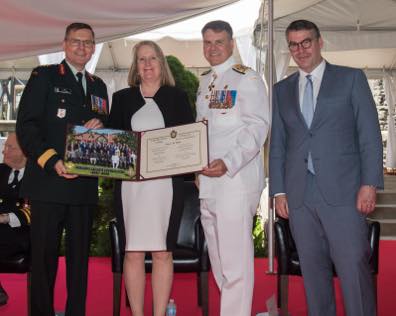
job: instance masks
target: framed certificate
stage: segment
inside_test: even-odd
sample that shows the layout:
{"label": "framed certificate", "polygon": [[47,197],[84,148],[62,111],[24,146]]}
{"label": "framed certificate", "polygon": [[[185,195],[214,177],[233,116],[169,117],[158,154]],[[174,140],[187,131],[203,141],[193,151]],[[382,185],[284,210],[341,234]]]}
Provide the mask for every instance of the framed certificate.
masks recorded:
{"label": "framed certificate", "polygon": [[208,145],[207,124],[206,120],[194,123],[141,132],[137,132],[108,129],[88,129],[82,126],[69,126],[66,141],[66,147],[64,161],[68,173],[90,176],[98,176],[137,181],[164,177],[201,171],[208,163]]}

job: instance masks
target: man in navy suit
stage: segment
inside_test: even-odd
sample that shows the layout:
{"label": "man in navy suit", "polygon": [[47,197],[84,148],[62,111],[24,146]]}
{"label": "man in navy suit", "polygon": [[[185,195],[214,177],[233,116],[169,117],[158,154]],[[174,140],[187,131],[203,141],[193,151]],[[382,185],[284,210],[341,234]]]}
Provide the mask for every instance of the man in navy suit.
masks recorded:
{"label": "man in navy suit", "polygon": [[[0,259],[9,258],[16,254],[26,252],[29,248],[29,234],[30,214],[30,209],[25,200],[19,197],[19,191],[21,180],[23,176],[26,163],[26,158],[18,144],[15,133],[10,133],[5,143],[3,152],[4,156],[4,163],[0,164]],[[0,305],[6,304],[8,299],[8,295],[0,284]]]}
{"label": "man in navy suit", "polygon": [[334,263],[341,282],[347,316],[376,316],[376,306],[369,264],[369,248],[366,215],[374,210],[376,201],[376,188],[383,188],[382,149],[381,137],[376,109],[365,75],[361,70],[328,64],[321,56],[323,41],[316,25],[310,21],[299,20],[291,23],[286,30],[286,34],[289,50],[298,67],[298,71],[275,85],[271,144],[270,151],[270,194],[275,197],[275,208],[278,215],[289,220],[292,233],[295,240],[301,264],[310,316],[336,316],[334,297],[332,263]]}

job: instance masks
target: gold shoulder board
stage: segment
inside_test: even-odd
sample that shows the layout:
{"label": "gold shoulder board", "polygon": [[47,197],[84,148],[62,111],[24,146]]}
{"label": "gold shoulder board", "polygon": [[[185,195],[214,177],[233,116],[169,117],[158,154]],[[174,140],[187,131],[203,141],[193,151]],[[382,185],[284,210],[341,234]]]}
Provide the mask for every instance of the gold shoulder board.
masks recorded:
{"label": "gold shoulder board", "polygon": [[246,66],[245,66],[241,64],[237,64],[233,66],[232,69],[237,72],[242,74],[246,74],[246,72],[251,68]]}

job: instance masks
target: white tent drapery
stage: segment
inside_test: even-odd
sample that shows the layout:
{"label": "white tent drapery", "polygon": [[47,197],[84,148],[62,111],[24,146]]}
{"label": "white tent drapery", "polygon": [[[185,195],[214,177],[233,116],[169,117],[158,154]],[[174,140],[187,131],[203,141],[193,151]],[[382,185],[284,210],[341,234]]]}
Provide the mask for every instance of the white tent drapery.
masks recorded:
{"label": "white tent drapery", "polygon": [[[95,55],[87,66],[88,71],[93,72],[97,69],[96,75],[104,78],[105,82],[110,85],[109,94],[114,90],[125,88],[128,69],[131,61],[131,51],[135,42],[145,39],[151,39],[157,41],[167,54],[172,54],[179,58],[186,67],[198,67],[198,69],[209,66],[202,54],[201,28],[209,21],[216,19],[224,19],[230,22],[233,28],[239,54],[243,64],[256,68],[255,53],[251,43],[254,24],[262,0],[241,0],[234,3],[230,0],[216,1],[212,0],[201,2],[202,8],[204,3],[213,5],[204,10],[212,9],[217,6],[222,7],[186,20],[150,31],[130,36],[124,39],[104,44],[102,50],[97,44]],[[63,58],[63,53],[41,54],[36,62],[34,58],[27,65],[22,63],[22,69],[28,67],[33,68],[39,64],[47,64],[60,62]],[[12,67],[19,62],[0,62],[0,68],[4,68],[0,73],[0,77],[8,76],[9,72],[4,72],[8,67]],[[66,22],[58,32],[62,32],[56,39],[55,45],[60,51]],[[29,71],[21,72],[14,72],[18,78],[27,79],[29,75]],[[98,41],[100,41],[101,31],[97,29],[97,25],[92,23]],[[42,39],[36,43],[44,42],[48,34],[43,30]],[[91,0],[92,3],[99,2],[99,12],[102,8],[100,0]],[[191,10],[183,14],[197,14]],[[183,1],[185,8],[190,1]],[[0,47],[0,61],[3,57]],[[145,14],[140,19],[145,22]],[[88,18],[82,21],[90,23]],[[23,54],[34,54],[27,51]],[[170,5],[178,2],[173,0]],[[15,0],[20,3],[25,0]],[[222,6],[226,3],[232,3],[226,6]],[[150,12],[146,14],[155,14],[155,12]],[[144,29],[144,22],[140,29]],[[125,77],[125,82],[120,78]],[[164,6],[160,2],[158,6]],[[177,10],[182,11],[183,7]]]}
{"label": "white tent drapery", "polygon": [[386,158],[385,167],[393,169],[396,168],[396,137],[395,116],[396,94],[396,81],[394,77],[387,73],[385,73],[384,78],[385,92],[385,96],[388,108],[388,116],[387,120],[388,130],[387,139],[386,154]]}
{"label": "white tent drapery", "polygon": [[[38,56],[40,64],[41,65],[59,63],[65,58],[65,54],[62,50],[62,52],[50,53],[51,54],[40,55]],[[86,66],[86,70],[91,73],[94,73],[101,53],[103,47],[103,43],[100,43],[95,45],[95,51],[91,59]]]}
{"label": "white tent drapery", "polygon": [[[392,69],[396,64],[396,2],[391,0],[301,0],[297,2],[290,0],[274,0],[274,32],[275,60],[279,54],[287,54],[288,50],[284,32],[289,23],[298,19],[304,19],[313,21],[319,26],[324,40],[323,56],[334,63],[360,68],[381,70],[378,74],[382,77],[382,69]],[[292,61],[291,65],[296,66]]]}
{"label": "white tent drapery", "polygon": [[66,25],[75,21],[82,21],[93,26],[96,36],[97,42],[103,42],[136,34],[210,11],[236,1],[237,0],[205,0],[201,1],[187,0],[152,0],[140,1],[118,0],[113,1],[101,0],[87,0],[83,1],[77,0],[60,1],[44,0],[3,0],[1,4],[0,17],[0,34],[3,42],[0,48],[0,60],[14,59],[29,56],[38,55],[61,50],[61,45]]}

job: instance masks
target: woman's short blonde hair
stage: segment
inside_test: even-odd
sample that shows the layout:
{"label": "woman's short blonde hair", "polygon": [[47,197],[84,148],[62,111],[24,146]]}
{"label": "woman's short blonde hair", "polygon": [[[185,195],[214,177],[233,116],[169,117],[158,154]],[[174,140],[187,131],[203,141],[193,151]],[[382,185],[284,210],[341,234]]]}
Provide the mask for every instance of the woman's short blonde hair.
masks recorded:
{"label": "woman's short blonde hair", "polygon": [[162,86],[164,85],[175,86],[175,81],[163,52],[159,45],[152,41],[146,40],[138,43],[134,46],[132,54],[133,54],[132,64],[129,71],[128,78],[128,85],[132,87],[138,86],[141,82],[137,67],[138,61],[138,53],[139,49],[143,46],[148,46],[152,48],[155,52],[160,64],[161,72],[161,76],[160,85]]}

